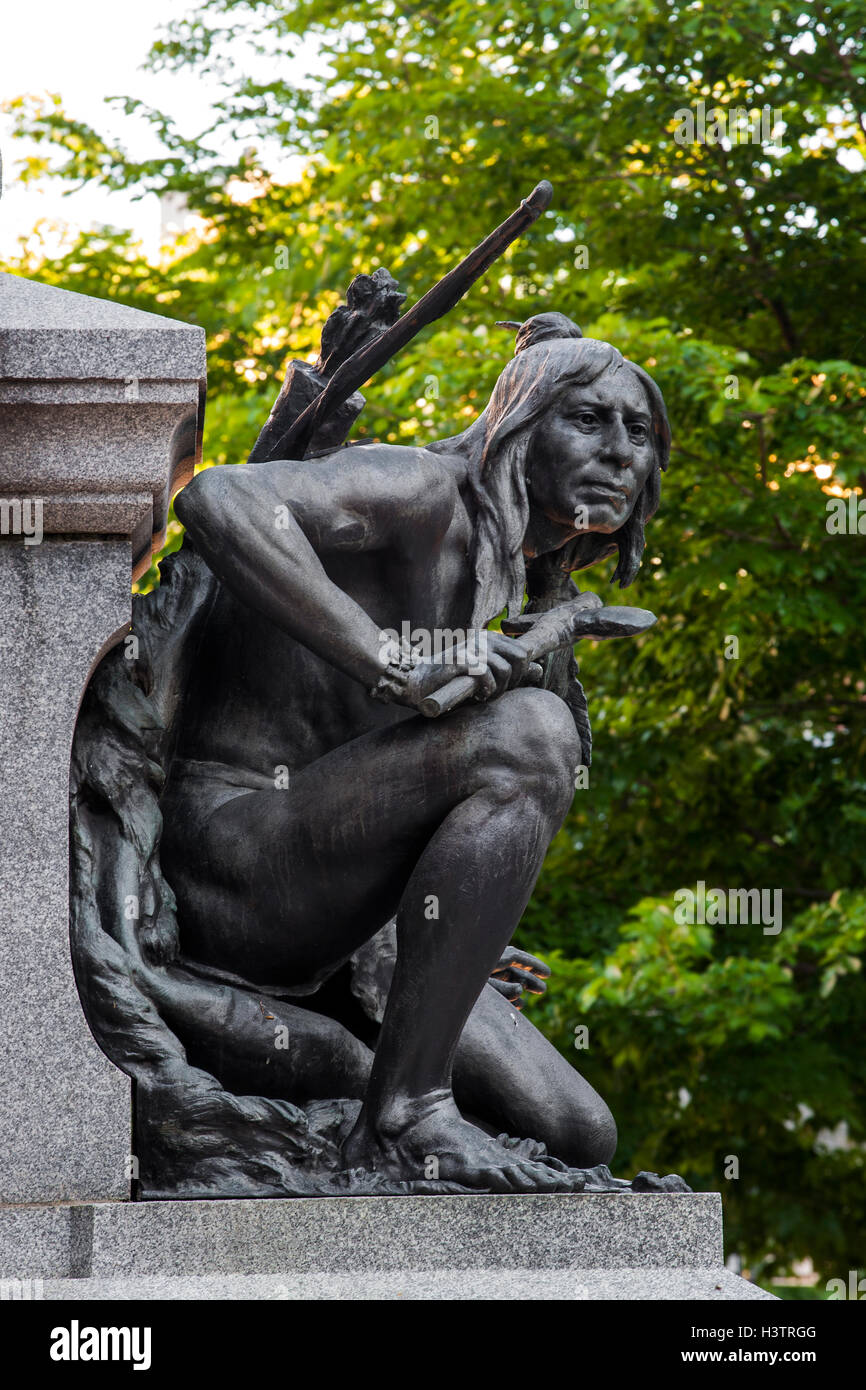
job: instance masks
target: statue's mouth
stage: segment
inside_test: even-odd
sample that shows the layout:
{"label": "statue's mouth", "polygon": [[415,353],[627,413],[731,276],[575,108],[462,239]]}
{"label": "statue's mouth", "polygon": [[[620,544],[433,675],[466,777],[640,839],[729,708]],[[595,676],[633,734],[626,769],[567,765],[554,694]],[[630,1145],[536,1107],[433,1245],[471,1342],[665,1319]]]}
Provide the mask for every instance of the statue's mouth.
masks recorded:
{"label": "statue's mouth", "polygon": [[590,481],[584,484],[584,489],[590,493],[610,501],[627,503],[631,495],[631,490],[601,481]]}

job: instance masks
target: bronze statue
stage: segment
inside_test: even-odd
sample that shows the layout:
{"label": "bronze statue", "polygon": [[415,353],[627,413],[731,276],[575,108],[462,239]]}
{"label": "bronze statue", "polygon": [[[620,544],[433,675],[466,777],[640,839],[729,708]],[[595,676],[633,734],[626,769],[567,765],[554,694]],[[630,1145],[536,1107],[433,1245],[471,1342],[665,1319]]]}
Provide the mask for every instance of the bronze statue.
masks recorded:
{"label": "bronze statue", "polygon": [[[615,578],[624,587],[635,577],[670,447],[663,398],[646,372],[557,313],[528,320],[481,416],[463,433],[425,447],[338,443],[359,409],[351,363],[403,326],[395,284],[384,271],[358,279],[326,335],[316,370],[296,362],[248,465],[204,470],[175,502],[188,537],[156,594],[136,602],[134,660],[113,652],[96,675],[81,717],[73,770],[73,945],[82,997],[101,1045],[138,1080],[137,1138],[144,1195],[373,1191],[568,1191],[629,1186],[609,1177],[617,1131],[606,1104],[517,1008],[523,989],[543,990],[546,966],[509,945],[591,749],[588,710],[572,653],[575,640],[639,633],[655,620],[641,609],[609,608],[576,588],[570,574],[616,554]],[[635,1188],[682,1189],[681,1179],[644,1176]],[[320,401],[342,369],[344,380],[325,413]]]}

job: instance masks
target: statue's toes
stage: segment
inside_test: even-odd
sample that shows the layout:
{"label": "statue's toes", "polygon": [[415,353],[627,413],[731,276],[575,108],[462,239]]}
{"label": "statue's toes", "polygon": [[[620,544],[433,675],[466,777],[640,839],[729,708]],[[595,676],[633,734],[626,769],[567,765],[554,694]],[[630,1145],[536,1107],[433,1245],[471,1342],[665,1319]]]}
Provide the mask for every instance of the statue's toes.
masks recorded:
{"label": "statue's toes", "polygon": [[689,1193],[693,1191],[678,1174],[660,1175],[642,1170],[632,1181],[632,1190],[636,1192],[661,1192],[670,1193],[674,1192]]}
{"label": "statue's toes", "polygon": [[503,1133],[497,1136],[497,1142],[509,1151],[521,1157],[533,1160],[542,1160],[547,1159],[547,1153],[546,1146],[539,1141],[531,1139],[519,1139]]}

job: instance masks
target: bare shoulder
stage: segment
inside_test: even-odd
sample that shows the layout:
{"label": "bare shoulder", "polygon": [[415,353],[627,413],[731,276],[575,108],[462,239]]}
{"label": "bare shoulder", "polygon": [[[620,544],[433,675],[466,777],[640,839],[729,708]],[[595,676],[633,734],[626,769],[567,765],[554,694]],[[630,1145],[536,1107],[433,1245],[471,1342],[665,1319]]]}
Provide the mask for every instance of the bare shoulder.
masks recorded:
{"label": "bare shoulder", "polygon": [[350,445],[318,460],[335,478],[341,475],[370,488],[371,495],[384,491],[406,503],[417,496],[430,498],[432,502],[441,504],[442,499],[454,496],[458,489],[459,460],[449,455],[435,453],[422,446],[408,446],[378,443]]}
{"label": "bare shoulder", "polygon": [[383,527],[395,534],[394,528],[407,537],[421,533],[445,535],[460,504],[459,461],[421,447],[374,443],[349,446],[310,463],[324,494],[329,496],[331,504],[364,517],[379,530]]}
{"label": "bare shoulder", "polygon": [[458,459],[420,447],[373,443],[347,446],[328,455],[304,460],[277,460],[240,467],[211,468],[198,475],[178,497],[175,504],[178,517],[195,532],[218,532],[230,524],[236,539],[247,528],[257,536],[265,519],[290,513],[319,552],[417,548],[419,544],[437,545],[462,509]]}

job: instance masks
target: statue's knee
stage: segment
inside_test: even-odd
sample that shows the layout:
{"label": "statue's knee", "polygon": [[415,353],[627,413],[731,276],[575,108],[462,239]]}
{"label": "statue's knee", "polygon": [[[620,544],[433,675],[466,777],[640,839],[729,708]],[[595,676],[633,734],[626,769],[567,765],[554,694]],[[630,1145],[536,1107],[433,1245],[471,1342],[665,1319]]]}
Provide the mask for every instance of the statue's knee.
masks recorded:
{"label": "statue's knee", "polygon": [[616,1151],[618,1139],[617,1128],[613,1116],[607,1106],[599,1099],[598,1107],[589,1117],[587,1127],[581,1145],[583,1152],[579,1167],[593,1167],[599,1164],[609,1165],[612,1161]]}
{"label": "statue's knee", "polygon": [[616,1151],[618,1138],[616,1124],[610,1111],[601,1097],[595,1095],[588,1106],[583,1094],[580,1105],[575,1105],[573,1100],[562,1106],[558,1115],[549,1122],[544,1135],[548,1150],[552,1155],[573,1167],[588,1168],[611,1163]]}
{"label": "statue's knee", "polygon": [[489,715],[482,755],[482,766],[487,778],[506,798],[531,795],[562,819],[569,808],[573,796],[575,769],[580,760],[580,742],[570,711],[563,701],[547,690],[520,689],[506,694],[486,708]]}

